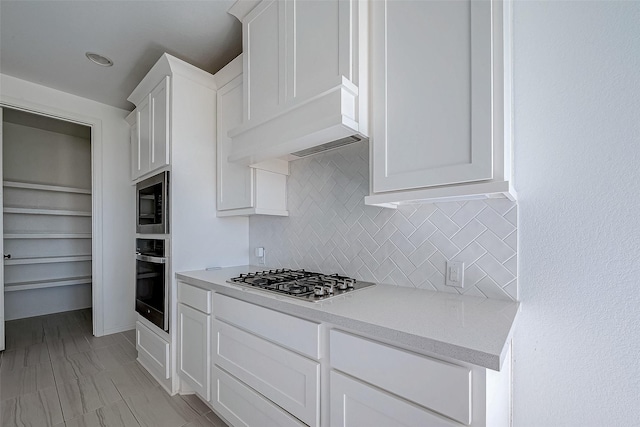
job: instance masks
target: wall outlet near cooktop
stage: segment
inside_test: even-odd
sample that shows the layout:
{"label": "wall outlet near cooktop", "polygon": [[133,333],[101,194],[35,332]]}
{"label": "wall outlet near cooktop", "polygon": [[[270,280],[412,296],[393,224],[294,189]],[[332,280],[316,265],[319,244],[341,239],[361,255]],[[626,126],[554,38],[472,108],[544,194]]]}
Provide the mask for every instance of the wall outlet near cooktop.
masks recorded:
{"label": "wall outlet near cooktop", "polygon": [[454,287],[464,288],[464,262],[451,261],[447,261],[446,266],[445,285]]}
{"label": "wall outlet near cooktop", "polygon": [[255,250],[255,255],[258,259],[259,257],[258,263],[261,265],[265,265],[265,256],[266,256],[264,247],[257,247]]}

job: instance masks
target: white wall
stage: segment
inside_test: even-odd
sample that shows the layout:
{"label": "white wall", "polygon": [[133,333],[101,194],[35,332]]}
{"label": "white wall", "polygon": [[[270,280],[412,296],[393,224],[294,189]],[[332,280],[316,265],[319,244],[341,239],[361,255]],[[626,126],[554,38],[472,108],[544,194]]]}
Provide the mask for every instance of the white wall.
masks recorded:
{"label": "white wall", "polygon": [[517,1],[514,6],[515,105],[516,182],[519,198],[519,282],[522,305],[514,342],[514,426],[623,426],[640,425],[640,162],[640,2],[549,2]]}
{"label": "white wall", "polygon": [[35,110],[44,110],[51,114],[62,117],[81,116],[90,118],[100,124],[102,142],[98,165],[94,164],[94,174],[102,174],[102,211],[93,215],[101,216],[103,264],[101,279],[103,290],[103,316],[97,322],[103,326],[105,334],[133,328],[135,323],[134,300],[134,261],[133,257],[134,245],[133,237],[134,229],[134,187],[130,186],[129,127],[124,119],[129,112],[90,100],[5,75],[0,75],[0,93],[2,102],[13,105],[25,106]]}

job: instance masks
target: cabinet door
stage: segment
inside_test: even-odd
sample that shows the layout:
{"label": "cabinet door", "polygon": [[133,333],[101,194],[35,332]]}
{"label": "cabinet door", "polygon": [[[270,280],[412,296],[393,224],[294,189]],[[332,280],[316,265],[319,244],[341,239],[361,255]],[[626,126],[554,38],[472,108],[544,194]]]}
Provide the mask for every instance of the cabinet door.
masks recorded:
{"label": "cabinet door", "polygon": [[372,31],[373,185],[373,193],[427,187],[491,179],[493,175],[492,158],[492,51],[491,0],[439,1],[398,1],[381,0],[372,3]]}
{"label": "cabinet door", "polygon": [[358,427],[365,426],[388,427],[409,426],[421,427],[425,426],[434,427],[461,427],[462,425],[446,419],[403,400],[391,394],[336,372],[332,371],[330,375],[330,426],[335,427]]}
{"label": "cabinet door", "polygon": [[358,23],[357,17],[359,2],[355,0],[327,1],[305,1],[293,0],[285,11],[287,19],[286,31],[286,102],[300,102],[317,95],[342,83],[342,76],[358,86],[358,32],[353,29]]}
{"label": "cabinet door", "polygon": [[243,105],[243,93],[242,74],[222,87],[217,94],[217,154],[218,176],[217,207],[219,211],[254,207],[254,198],[253,193],[254,189],[253,182],[254,169],[233,163],[229,163],[227,159],[230,153],[232,141],[227,132],[242,123]]}
{"label": "cabinet door", "polygon": [[152,118],[152,132],[150,152],[150,170],[153,171],[169,164],[170,131],[169,128],[170,121],[169,116],[169,77],[165,77],[165,79],[150,93]]}
{"label": "cabinet door", "polygon": [[253,9],[243,22],[243,50],[248,60],[244,60],[244,89],[246,98],[244,116],[245,120],[257,120],[270,115],[284,103],[285,91],[285,73],[284,66],[285,50],[285,24],[285,9],[292,6],[293,2],[274,0],[265,0]]}
{"label": "cabinet door", "polygon": [[211,316],[205,314],[191,308],[183,304],[178,304],[179,351],[179,374],[183,381],[190,385],[194,390],[198,394],[207,402],[210,398],[210,359]]}
{"label": "cabinet door", "polygon": [[138,106],[137,119],[138,129],[136,153],[134,160],[134,177],[137,178],[147,173],[150,169],[151,147],[151,111],[149,97],[148,97]]}

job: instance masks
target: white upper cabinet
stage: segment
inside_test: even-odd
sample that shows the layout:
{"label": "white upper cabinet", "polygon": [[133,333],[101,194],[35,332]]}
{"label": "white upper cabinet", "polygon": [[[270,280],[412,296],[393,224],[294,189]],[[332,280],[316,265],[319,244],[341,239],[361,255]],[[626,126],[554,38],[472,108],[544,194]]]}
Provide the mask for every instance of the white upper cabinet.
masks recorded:
{"label": "white upper cabinet", "polygon": [[152,91],[150,95],[152,128],[150,170],[157,170],[169,164],[169,126],[170,122],[169,117],[169,77],[165,77],[165,79]]}
{"label": "white upper cabinet", "polygon": [[[267,117],[280,106],[284,104],[285,85],[284,78],[284,68],[285,64],[281,62],[280,52],[284,53],[284,28],[279,24],[285,20],[285,3],[275,0],[261,2],[245,21],[243,35],[246,40],[244,44],[246,55],[250,59],[245,65],[247,103],[244,112],[244,121],[252,119],[256,120]],[[240,126],[240,122],[233,127]]]}
{"label": "white upper cabinet", "polygon": [[227,160],[232,148],[232,141],[228,134],[229,130],[234,128],[242,123],[243,113],[243,93],[242,54],[213,76],[218,86],[217,95],[217,206],[218,216],[263,214],[284,216],[288,215],[287,204],[286,180],[288,173],[288,162],[274,160],[267,163],[256,164],[252,167],[231,163]]}
{"label": "white upper cabinet", "polygon": [[136,114],[137,130],[132,136],[132,181],[169,165],[169,143],[170,139],[169,126],[169,79],[167,75],[152,91],[141,99],[137,105]]}
{"label": "white upper cabinet", "polygon": [[366,204],[394,207],[401,202],[467,199],[501,195],[512,198],[510,191],[511,137],[510,96],[509,43],[510,39],[508,3],[486,0],[444,1],[396,1],[380,0],[371,3],[372,124],[371,141],[371,195],[364,200]]}
{"label": "white upper cabinet", "polygon": [[368,67],[359,65],[367,63],[368,23],[368,3],[355,0],[264,0],[260,2],[238,1],[228,10],[243,22],[243,37],[244,65],[243,122],[228,133],[234,143],[228,159],[246,165],[286,155],[354,135],[359,139],[368,135],[368,100],[367,95]]}
{"label": "white upper cabinet", "polygon": [[230,163],[226,160],[231,148],[231,142],[227,132],[242,122],[242,75],[238,76],[217,91],[217,107],[218,125],[217,129],[218,177],[218,197],[217,204],[218,210],[229,210],[252,207],[253,201],[253,187],[252,183],[254,173],[253,169],[247,166]]}

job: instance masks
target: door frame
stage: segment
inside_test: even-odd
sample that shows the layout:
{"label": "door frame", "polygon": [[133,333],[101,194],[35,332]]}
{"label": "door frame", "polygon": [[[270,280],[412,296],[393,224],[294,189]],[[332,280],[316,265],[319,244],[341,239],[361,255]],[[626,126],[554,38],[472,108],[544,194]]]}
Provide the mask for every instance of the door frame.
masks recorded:
{"label": "door frame", "polygon": [[[102,132],[102,121],[98,118],[84,115],[21,99],[0,95],[0,108],[9,108],[87,126],[91,128],[91,137],[92,217],[92,311],[93,335],[98,336],[104,335],[103,253],[102,206],[103,171],[101,162],[103,149]],[[4,289],[1,290],[4,296]]]}
{"label": "door frame", "polygon": [[[0,264],[0,344],[0,351],[6,350],[5,321],[4,298],[4,258]],[[4,211],[3,213],[4,201],[4,191],[3,187],[0,187],[0,234],[2,237],[0,240],[0,253],[4,256],[4,238],[3,219]],[[0,177],[3,177],[3,150],[4,110],[0,105]]]}

